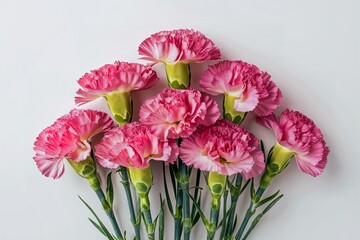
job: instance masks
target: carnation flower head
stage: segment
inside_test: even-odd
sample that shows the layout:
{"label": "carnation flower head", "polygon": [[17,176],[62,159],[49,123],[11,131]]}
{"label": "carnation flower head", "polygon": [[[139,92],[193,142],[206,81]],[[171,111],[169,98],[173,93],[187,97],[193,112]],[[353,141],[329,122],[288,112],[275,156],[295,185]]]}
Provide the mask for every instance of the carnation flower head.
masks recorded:
{"label": "carnation flower head", "polygon": [[67,159],[75,162],[79,162],[87,159],[90,154],[91,150],[90,142],[93,137],[114,127],[114,121],[105,113],[93,110],[86,110],[74,109],[68,113],[57,120],[50,126],[42,131],[37,138],[34,144],[35,155],[33,159],[39,169],[45,177],[59,178],[63,175],[64,169],[64,160]]}
{"label": "carnation flower head", "polygon": [[105,97],[112,112],[117,122],[121,124],[130,121],[132,114],[132,106],[130,94],[133,91],[146,89],[152,87],[159,79],[156,74],[156,73],[151,67],[136,63],[120,62],[118,61],[113,64],[107,64],[98,69],[85,74],[83,77],[78,80],[80,87],[75,98],[75,102],[80,105],[94,100],[100,97]]}
{"label": "carnation flower head", "polygon": [[131,168],[148,168],[150,160],[163,161],[167,163],[173,163],[177,158],[179,150],[175,141],[170,141],[170,142],[159,139],[158,136],[151,132],[149,127],[143,124],[137,122],[133,122],[113,129],[107,132],[102,139],[100,143],[95,146],[95,154],[100,164],[105,167],[114,169],[120,166]]}
{"label": "carnation flower head", "polygon": [[178,29],[180,30],[163,31],[153,34],[142,42],[139,47],[139,53],[142,57],[140,58],[156,62],[164,62],[169,85],[173,88],[178,89],[187,89],[190,85],[190,63],[195,63],[220,59],[220,52],[213,42],[198,31],[186,29]]}
{"label": "carnation flower head", "polygon": [[144,124],[148,125],[158,136],[162,136],[165,138],[175,139],[181,137],[185,138],[192,134],[196,129],[199,124],[207,125],[211,125],[219,118],[220,114],[217,104],[214,100],[198,91],[192,89],[182,90],[178,90],[167,88],[154,97],[145,101],[142,105],[140,111],[140,121]]}
{"label": "carnation flower head", "polygon": [[87,73],[77,81],[81,88],[77,92],[78,96],[75,97],[76,103],[80,105],[91,101],[116,91],[119,92],[128,92],[146,89],[152,87],[159,79],[156,74],[156,73],[151,67],[136,63],[132,63],[116,61],[114,64],[107,64],[97,69]]}
{"label": "carnation flower head", "polygon": [[218,120],[216,123],[210,126],[201,126],[190,136],[182,141],[180,148],[180,157],[185,164],[189,166],[193,165],[194,167],[204,171],[217,172],[215,173],[226,175],[232,175],[238,173],[242,174],[243,178],[249,179],[261,174],[265,167],[264,156],[259,147],[259,141],[255,136],[239,126],[226,120]]}
{"label": "carnation flower head", "polygon": [[178,62],[188,63],[193,62],[203,62],[203,61],[220,59],[220,52],[213,42],[200,32],[198,31],[186,29],[177,29],[179,30],[165,31],[161,31],[153,34],[142,42],[139,47],[139,54],[144,57],[141,58],[157,62],[162,62],[174,64]]}
{"label": "carnation flower head", "polygon": [[[275,150],[279,152],[283,155],[287,155],[287,161],[289,161],[292,156],[294,156],[298,167],[301,171],[312,176],[317,176],[322,173],[326,165],[329,148],[327,147],[320,130],[313,121],[303,114],[297,111],[290,110],[286,109],[281,115],[278,122],[274,114],[267,116],[258,118],[257,122],[261,125],[270,129],[274,132],[277,141],[273,153]],[[271,160],[272,161],[277,164],[276,159]],[[284,160],[285,164],[288,163]]]}
{"label": "carnation flower head", "polygon": [[254,111],[258,116],[263,116],[271,114],[281,103],[282,95],[280,90],[271,79],[268,73],[260,71],[260,69],[254,65],[252,65],[242,61],[228,61],[226,60],[209,67],[203,74],[201,77],[199,85],[207,93],[214,95],[224,94],[224,106],[226,113],[226,118],[232,121],[238,116],[243,119],[246,112]]}

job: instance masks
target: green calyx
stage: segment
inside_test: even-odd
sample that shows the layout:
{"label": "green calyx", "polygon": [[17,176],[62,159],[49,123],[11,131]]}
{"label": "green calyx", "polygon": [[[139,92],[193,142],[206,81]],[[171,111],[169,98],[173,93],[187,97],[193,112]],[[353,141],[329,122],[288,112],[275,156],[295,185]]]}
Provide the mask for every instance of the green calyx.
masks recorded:
{"label": "green calyx", "polygon": [[294,154],[295,153],[282,146],[278,143],[276,143],[270,151],[268,158],[268,160],[265,171],[260,181],[260,187],[264,189],[266,189],[270,184],[273,178],[280,173],[286,168]]}
{"label": "green calyx", "polygon": [[78,162],[68,159],[69,163],[78,175],[88,180],[89,183],[91,187],[95,190],[100,188],[100,182],[97,176],[96,171],[96,166],[94,161],[90,155],[88,158],[82,161]]}
{"label": "green calyx", "polygon": [[153,183],[153,178],[151,168],[150,166],[146,168],[128,168],[130,178],[133,185],[135,189],[138,194],[140,201],[140,205],[142,210],[145,211],[150,209],[150,202],[148,196],[150,190]]}
{"label": "green calyx", "polygon": [[234,108],[234,103],[237,98],[233,96],[226,94],[225,93],[223,103],[224,117],[225,119],[237,124],[240,124],[245,118],[247,114],[247,113],[236,111]]}
{"label": "green calyx", "polygon": [[208,185],[211,192],[212,198],[212,208],[215,209],[219,209],[221,197],[224,192],[226,185],[227,176],[222,174],[219,174],[215,172],[210,172],[208,178]]}
{"label": "green calyx", "polygon": [[173,88],[174,89],[185,89],[189,87],[190,85],[191,72],[190,71],[190,64],[186,63],[179,62],[174,64],[165,63],[165,68],[169,87]]}
{"label": "green calyx", "polygon": [[133,108],[131,96],[129,92],[119,92],[117,91],[104,95],[107,100],[108,105],[116,121],[120,126],[131,121],[133,110]]}

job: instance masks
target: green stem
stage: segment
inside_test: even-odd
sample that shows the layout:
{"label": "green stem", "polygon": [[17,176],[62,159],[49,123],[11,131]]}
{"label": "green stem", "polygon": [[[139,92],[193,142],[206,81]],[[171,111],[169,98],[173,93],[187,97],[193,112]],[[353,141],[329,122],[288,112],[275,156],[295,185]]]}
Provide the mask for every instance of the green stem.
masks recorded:
{"label": "green stem", "polygon": [[121,166],[120,169],[119,173],[122,179],[122,183],[124,187],[127,199],[128,205],[130,212],[130,216],[131,222],[133,226],[134,227],[136,240],[141,240],[140,225],[140,224],[141,223],[137,222],[137,218],[135,213],[134,206],[132,198],[132,194],[131,192],[129,179],[128,175],[127,170],[126,168]]}
{"label": "green stem", "polygon": [[153,222],[150,209],[146,209],[148,210],[142,210],[144,217],[145,222],[148,235],[148,238],[151,240],[155,239],[155,231]]}
{"label": "green stem", "polygon": [[123,238],[122,234],[112,208],[107,201],[105,196],[101,188],[97,188],[99,189],[94,189],[94,190],[100,201],[110,221],[115,232],[115,234],[117,238],[122,240]]}
{"label": "green stem", "polygon": [[220,239],[225,239],[226,228],[227,224],[227,202],[228,190],[225,190],[223,196],[223,214],[221,230],[220,235]]}
{"label": "green stem", "polygon": [[231,236],[233,228],[235,215],[237,203],[240,195],[241,188],[242,182],[242,178],[241,174],[237,174],[236,179],[235,185],[234,187],[234,191],[231,192],[231,204],[230,208],[231,208],[228,219],[228,222],[226,230],[226,237],[227,237]]}
{"label": "green stem", "polygon": [[189,189],[189,181],[188,170],[187,166],[183,163],[181,161],[180,165],[181,179],[181,186],[183,193],[182,195],[183,199],[183,220],[184,236],[184,240],[186,240],[190,239],[190,234],[192,226],[190,214],[190,204],[189,195],[185,193],[187,193]]}
{"label": "green stem", "polygon": [[176,202],[176,206],[174,219],[175,223],[174,240],[180,240],[181,238],[183,225],[182,227],[182,214],[183,196],[183,192],[179,183],[177,181],[177,187]]}
{"label": "green stem", "polygon": [[216,226],[218,222],[218,220],[219,212],[220,208],[215,208],[217,209],[211,208],[210,217],[210,222],[215,224]]}
{"label": "green stem", "polygon": [[219,214],[220,206],[217,208],[211,208],[210,215],[210,223],[212,227],[213,228],[214,228],[213,230],[209,231],[208,230],[208,235],[207,239],[210,240],[212,240],[214,238],[215,232],[217,228],[218,218]]}
{"label": "green stem", "polygon": [[[236,235],[235,240],[240,240],[240,239],[242,236],[248,223],[251,218],[255,213],[256,209],[254,207],[254,203],[253,198],[252,200],[244,218],[240,227]],[[255,203],[259,201],[261,198],[265,190],[265,189],[259,187],[256,193],[255,197],[257,200]]]}

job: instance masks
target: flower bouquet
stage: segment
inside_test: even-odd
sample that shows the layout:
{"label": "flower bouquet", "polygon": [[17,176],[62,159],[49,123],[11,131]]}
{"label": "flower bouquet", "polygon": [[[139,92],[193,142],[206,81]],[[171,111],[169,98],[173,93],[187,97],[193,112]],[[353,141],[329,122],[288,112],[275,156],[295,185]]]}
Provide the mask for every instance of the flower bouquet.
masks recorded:
{"label": "flower bouquet", "polygon": [[[44,176],[56,179],[63,175],[66,160],[78,175],[87,180],[97,196],[113,228],[107,226],[84,200],[80,198],[94,216],[90,221],[106,239],[165,239],[165,214],[171,214],[174,220],[173,233],[166,233],[174,239],[190,239],[192,228],[197,224],[202,224],[207,233],[203,239],[247,239],[262,218],[283,196],[279,191],[264,195],[273,178],[282,173],[293,157],[301,171],[312,176],[321,174],[326,165],[329,151],[322,134],[313,121],[300,112],[287,109],[276,118],[274,111],[282,102],[282,94],[267,72],[262,71],[254,65],[241,61],[221,61],[209,67],[199,79],[191,79],[191,68],[197,63],[220,59],[220,52],[213,42],[198,31],[182,29],[155,33],[141,43],[139,47],[140,58],[153,62],[147,65],[117,61],[87,73],[78,80],[80,87],[75,98],[76,104],[81,105],[102,97],[106,99],[112,117],[103,112],[87,109],[74,109],[41,132],[34,143],[34,160],[39,170]],[[119,224],[118,216],[114,210],[114,187],[111,176],[114,171],[118,174],[124,188],[133,230],[124,231]],[[134,113],[132,92],[150,88],[160,80],[152,66],[158,63],[164,64],[169,87],[143,102],[139,113]],[[248,114],[256,114],[256,123],[273,131],[275,138],[273,147],[266,149],[261,141],[241,125]],[[164,186],[164,193],[160,196],[160,211],[154,219],[149,193],[154,182]],[[246,207],[240,200],[240,195],[249,192],[250,203],[244,216],[239,216],[237,209]],[[162,161],[162,176],[153,176],[152,165],[153,161]],[[217,103],[212,96],[223,96],[222,116]],[[100,173],[99,168],[111,169],[105,179]],[[191,88],[191,81],[198,81],[201,91]],[[140,122],[132,122],[133,114],[140,114]],[[211,195],[211,200],[202,199],[205,194]],[[210,213],[206,211],[204,205],[210,206]],[[168,211],[163,207],[166,203]]]}

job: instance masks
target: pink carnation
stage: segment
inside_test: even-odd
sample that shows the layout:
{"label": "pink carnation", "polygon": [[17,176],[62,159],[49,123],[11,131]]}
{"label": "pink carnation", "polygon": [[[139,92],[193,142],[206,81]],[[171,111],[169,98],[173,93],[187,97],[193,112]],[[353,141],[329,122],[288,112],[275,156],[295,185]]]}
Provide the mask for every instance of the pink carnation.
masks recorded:
{"label": "pink carnation", "polygon": [[118,61],[113,64],[107,64],[96,70],[87,73],[77,81],[81,88],[77,92],[78,96],[75,97],[75,102],[80,105],[94,100],[100,97],[115,91],[124,92],[128,92],[146,89],[152,87],[159,79],[157,76],[155,71],[151,69],[151,67],[136,63],[120,62]]}
{"label": "pink carnation", "polygon": [[266,72],[261,72],[257,66],[240,61],[222,61],[208,68],[203,74],[198,85],[206,92],[213,95],[226,94],[235,98],[234,109],[239,112],[245,112],[254,111],[257,115],[262,116],[270,114],[280,105],[282,97],[280,89],[276,86],[274,82],[270,80],[270,75]]}
{"label": "pink carnation", "polygon": [[213,42],[198,31],[183,29],[168,31],[162,31],[152,35],[141,43],[139,47],[139,54],[143,56],[142,58],[156,62],[174,63],[181,62],[185,63],[196,62],[203,62],[203,61],[220,59],[220,52]]}
{"label": "pink carnation", "polygon": [[169,142],[160,140],[155,134],[153,134],[147,126],[136,122],[133,122],[114,129],[106,133],[101,142],[95,146],[95,153],[101,165],[108,168],[118,168],[119,165],[130,168],[145,168],[149,167],[149,160],[165,161],[167,163],[172,163],[176,161],[178,154],[178,148],[176,142],[174,141]]}
{"label": "pink carnation", "polygon": [[60,118],[53,124],[41,132],[34,143],[34,149],[35,153],[34,160],[37,166],[44,176],[56,179],[61,177],[64,171],[64,160],[69,159],[78,162],[86,159],[90,154],[91,149],[90,142],[92,137],[102,132],[104,132],[115,126],[113,120],[105,113],[92,110],[84,110],[74,109],[68,114]]}
{"label": "pink carnation", "polygon": [[239,126],[226,120],[220,120],[208,127],[202,126],[189,137],[183,140],[180,147],[180,157],[185,164],[189,166],[193,165],[194,167],[204,171],[216,172],[220,174],[231,175],[238,173],[242,174],[244,178],[249,179],[259,175],[262,173],[265,167],[264,156],[259,147],[259,142],[255,136]]}
{"label": "pink carnation", "polygon": [[156,96],[144,102],[140,110],[140,121],[145,124],[149,125],[152,130],[159,136],[162,136],[173,139],[180,137],[187,137],[195,131],[198,124],[209,125],[213,124],[220,117],[220,112],[215,101],[209,97],[195,90],[190,89],[184,90],[177,90],[168,88],[164,90]]}
{"label": "pink carnation", "polygon": [[285,110],[281,115],[278,122],[274,114],[264,117],[259,117],[257,120],[259,124],[270,129],[274,132],[277,142],[289,151],[294,153],[298,168],[305,173],[314,176],[321,174],[326,165],[329,148],[327,147],[322,134],[319,128],[317,128],[314,122],[306,116],[297,111]]}

